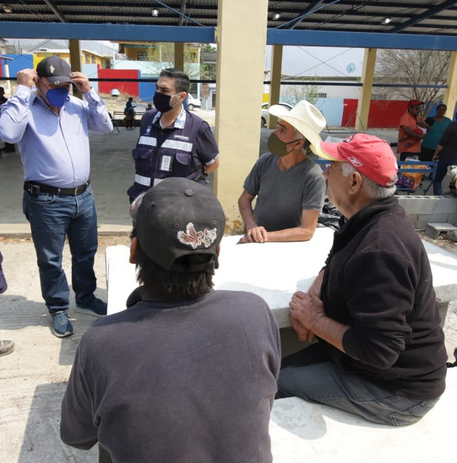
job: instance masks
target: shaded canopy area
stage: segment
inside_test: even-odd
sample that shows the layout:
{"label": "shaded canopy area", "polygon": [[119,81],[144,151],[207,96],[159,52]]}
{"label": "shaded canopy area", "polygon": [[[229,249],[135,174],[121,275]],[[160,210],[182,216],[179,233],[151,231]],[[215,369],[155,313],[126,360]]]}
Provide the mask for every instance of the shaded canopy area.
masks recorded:
{"label": "shaded canopy area", "polygon": [[[287,30],[382,33],[449,35],[457,36],[457,1],[417,0],[316,0],[307,2],[299,1],[268,1],[267,27]],[[166,26],[216,27],[217,23],[218,5],[217,0],[68,0],[7,0],[0,4],[0,24],[12,22],[22,23],[33,22],[47,23],[118,24]]]}

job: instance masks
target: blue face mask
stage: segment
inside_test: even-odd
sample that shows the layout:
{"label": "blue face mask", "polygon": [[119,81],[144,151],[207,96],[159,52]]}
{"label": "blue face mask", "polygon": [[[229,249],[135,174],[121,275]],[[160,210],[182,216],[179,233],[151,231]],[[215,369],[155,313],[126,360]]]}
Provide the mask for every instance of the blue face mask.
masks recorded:
{"label": "blue face mask", "polygon": [[46,97],[49,103],[53,106],[59,108],[63,106],[68,97],[69,93],[69,89],[64,87],[58,88],[49,88],[42,79],[41,81],[47,90]]}
{"label": "blue face mask", "polygon": [[69,89],[65,88],[57,88],[53,89],[49,89],[46,93],[46,97],[49,103],[53,106],[59,108],[63,106],[68,97],[69,93]]}

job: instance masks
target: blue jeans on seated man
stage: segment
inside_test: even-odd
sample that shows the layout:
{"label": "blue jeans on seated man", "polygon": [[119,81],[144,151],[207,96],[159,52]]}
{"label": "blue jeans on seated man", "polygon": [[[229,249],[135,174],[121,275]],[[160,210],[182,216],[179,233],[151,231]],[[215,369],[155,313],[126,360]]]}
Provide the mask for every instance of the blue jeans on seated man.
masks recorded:
{"label": "blue jeans on seated man", "polygon": [[372,422],[395,426],[410,425],[420,420],[427,412],[431,410],[438,400],[419,400],[400,397],[391,392],[379,388],[359,374],[344,371],[329,360],[324,346],[316,343],[297,353],[284,358],[281,367],[276,398],[299,397],[309,402],[324,404],[362,417]]}
{"label": "blue jeans on seated man", "polygon": [[50,314],[69,309],[69,288],[66,276],[62,268],[62,257],[65,240],[67,236],[72,258],[72,284],[76,297],[76,302],[80,304],[87,304],[93,299],[96,288],[96,279],[94,271],[94,257],[98,247],[97,228],[97,218],[92,189],[90,185],[85,192],[78,196],[62,195],[57,195],[42,193],[35,195],[25,192],[23,198],[23,211],[31,226],[32,236],[36,251],[40,277],[42,295]]}

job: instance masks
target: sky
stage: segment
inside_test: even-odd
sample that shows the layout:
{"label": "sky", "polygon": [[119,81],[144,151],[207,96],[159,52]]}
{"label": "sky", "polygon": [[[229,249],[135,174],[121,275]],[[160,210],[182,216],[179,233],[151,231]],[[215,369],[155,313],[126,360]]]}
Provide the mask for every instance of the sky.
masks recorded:
{"label": "sky", "polygon": [[[292,76],[352,76],[359,77],[362,75],[364,54],[364,49],[350,48],[318,47],[292,46],[283,46],[283,56],[282,73]],[[271,54],[272,46],[267,46],[267,50],[265,60],[265,70],[271,70]]]}

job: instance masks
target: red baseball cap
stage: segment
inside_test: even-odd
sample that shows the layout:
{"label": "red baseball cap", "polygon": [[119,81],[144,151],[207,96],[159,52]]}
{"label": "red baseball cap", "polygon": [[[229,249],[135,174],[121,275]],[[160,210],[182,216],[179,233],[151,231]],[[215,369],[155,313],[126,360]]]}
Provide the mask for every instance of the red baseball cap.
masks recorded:
{"label": "red baseball cap", "polygon": [[418,100],[414,99],[412,100],[410,100],[408,104],[408,108],[412,106],[420,106],[424,104],[425,103]]}
{"label": "red baseball cap", "polygon": [[372,135],[358,133],[346,139],[339,143],[324,142],[320,142],[318,146],[317,154],[324,158],[336,161],[344,161],[349,163],[359,172],[364,175],[377,184],[386,187],[394,185],[396,181],[396,176],[398,169],[397,160],[389,144],[384,140]]}

